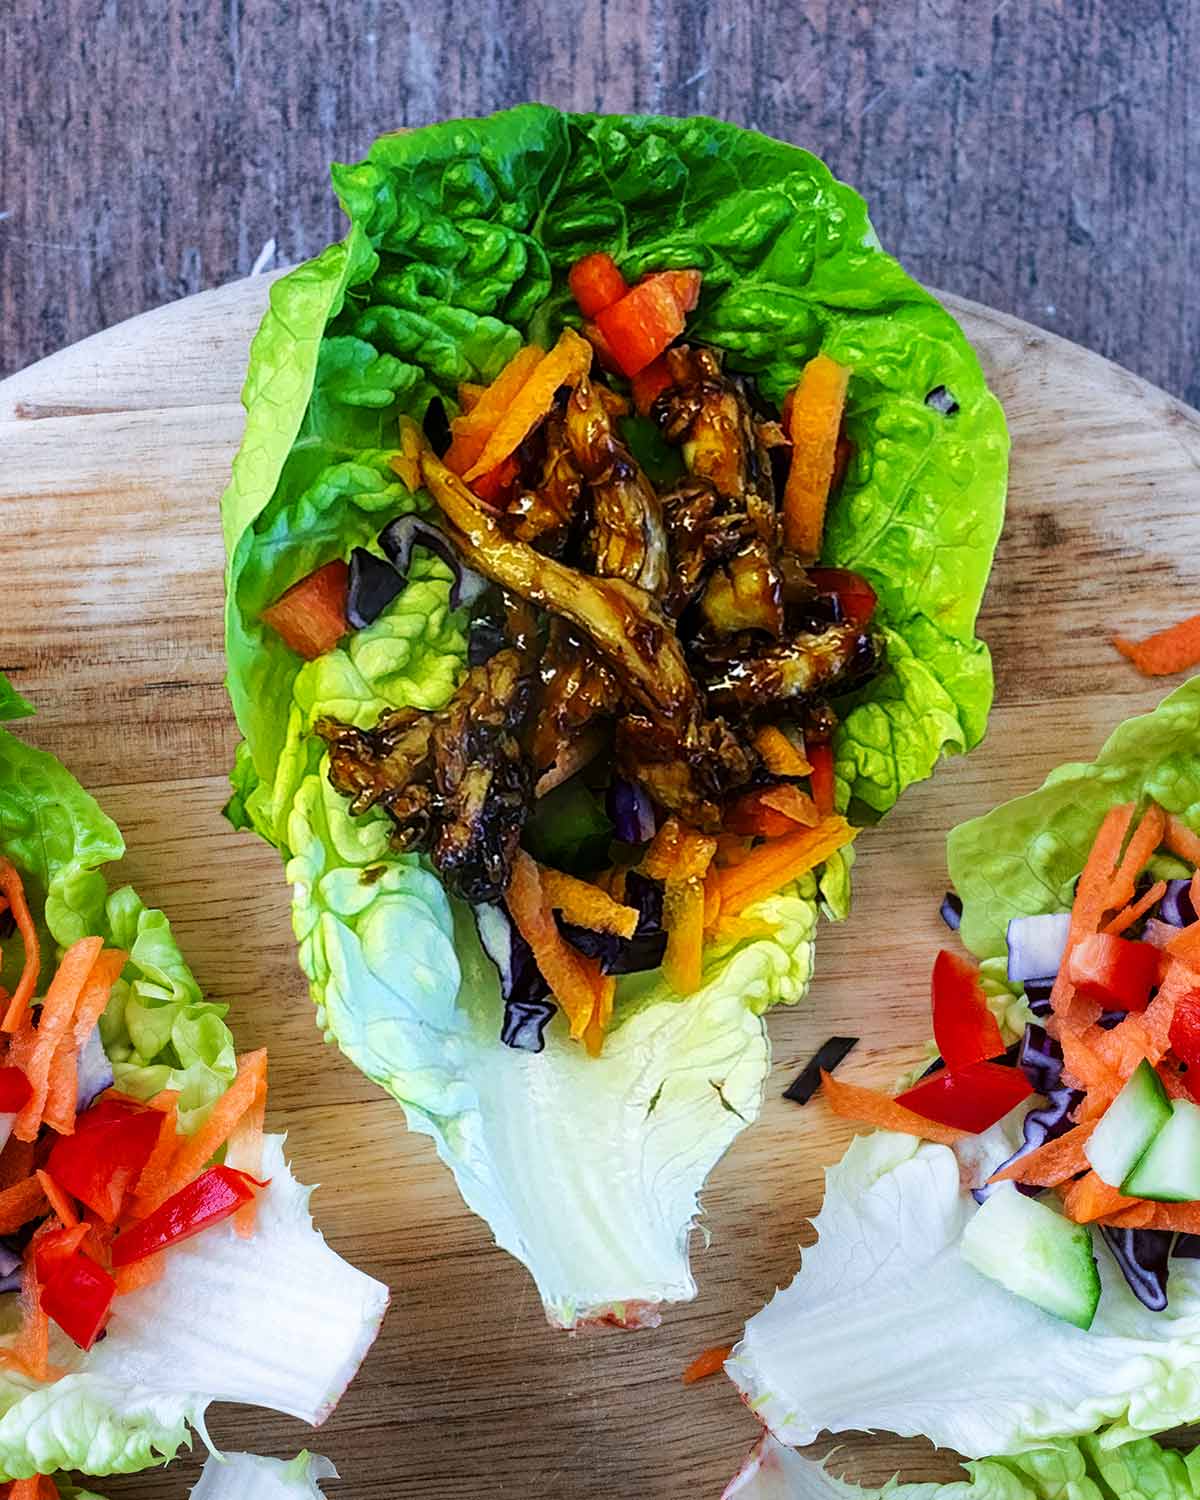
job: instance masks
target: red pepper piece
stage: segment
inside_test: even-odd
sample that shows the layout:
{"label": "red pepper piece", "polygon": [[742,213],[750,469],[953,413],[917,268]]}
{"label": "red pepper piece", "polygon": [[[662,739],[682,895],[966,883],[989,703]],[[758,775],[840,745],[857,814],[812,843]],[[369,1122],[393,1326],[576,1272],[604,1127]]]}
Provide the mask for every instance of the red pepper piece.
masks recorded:
{"label": "red pepper piece", "polygon": [[608,348],[626,376],[635,376],[655,359],[683,332],[689,306],[694,306],[699,287],[699,272],[664,272],[647,276],[618,301],[599,313],[595,320]]}
{"label": "red pepper piece", "polygon": [[32,1087],[25,1072],[17,1066],[0,1067],[0,1113],[15,1113],[20,1111],[32,1095]]}
{"label": "red pepper piece", "polygon": [[877,603],[877,593],[868,581],[859,574],[851,570],[838,568],[813,568],[808,571],[808,577],[821,595],[835,597],[839,602],[843,619],[848,623],[858,626],[864,626],[872,619]]}
{"label": "red pepper piece", "polygon": [[53,1268],[40,1293],[40,1308],[72,1339],[84,1350],[90,1349],[105,1324],[116,1290],[116,1284],[112,1276],[86,1256],[75,1252]]}
{"label": "red pepper piece", "polygon": [[267,1185],[246,1173],[224,1166],[210,1168],[169,1198],[148,1216],[120,1234],[113,1243],[112,1259],[114,1267],[127,1265],[184,1240],[229,1217],[253,1197],[255,1188]]}
{"label": "red pepper piece", "polygon": [[57,1138],[47,1162],[47,1170],[64,1189],[91,1209],[108,1224],[118,1219],[128,1190],[135,1184],[158,1139],[162,1116],[159,1111],[142,1107],[129,1108],[122,1100],[105,1100],[78,1117],[75,1134]]}
{"label": "red pepper piece", "polygon": [[985,1061],[954,1071],[944,1069],[932,1075],[897,1097],[896,1103],[932,1121],[974,1134],[984,1131],[1001,1119],[1033,1092],[1031,1085],[1019,1069]]}
{"label": "red pepper piece", "polygon": [[822,817],[833,815],[835,800],[834,756],[831,741],[811,743],[805,742],[805,754],[811,767],[810,781],[813,800]]}
{"label": "red pepper piece", "polygon": [[935,1041],[948,1070],[958,1070],[1000,1055],[1006,1047],[998,1024],[988,1008],[977,969],[965,959],[947,950],[940,950],[935,961],[931,982],[933,1027]]}
{"label": "red pepper piece", "polygon": [[573,266],[568,276],[569,287],[584,317],[590,319],[622,298],[629,290],[628,284],[610,255],[605,252],[595,252],[584,257]]}
{"label": "red pepper piece", "polygon": [[1157,983],[1161,957],[1159,949],[1150,944],[1099,931],[1083,937],[1071,950],[1068,962],[1068,976],[1079,995],[1098,1002],[1106,1008],[1128,1011],[1144,1011],[1148,1005],[1151,991]]}
{"label": "red pepper piece", "polygon": [[345,560],[335,559],[296,583],[262,613],[262,619],[276,631],[290,648],[310,661],[331,650],[350,629],[347,613],[349,570]]}
{"label": "red pepper piece", "polygon": [[1200,1084],[1200,1077],[1193,1078],[1193,1070],[1200,1069],[1200,992],[1192,992],[1181,996],[1177,1002],[1171,1018],[1169,1033],[1170,1046],[1178,1059],[1187,1064],[1188,1070],[1185,1080],[1193,1097]]}
{"label": "red pepper piece", "polygon": [[662,392],[676,383],[664,356],[660,356],[633,377],[631,384],[634,403],[637,411],[644,416],[648,415],[652,404]]}

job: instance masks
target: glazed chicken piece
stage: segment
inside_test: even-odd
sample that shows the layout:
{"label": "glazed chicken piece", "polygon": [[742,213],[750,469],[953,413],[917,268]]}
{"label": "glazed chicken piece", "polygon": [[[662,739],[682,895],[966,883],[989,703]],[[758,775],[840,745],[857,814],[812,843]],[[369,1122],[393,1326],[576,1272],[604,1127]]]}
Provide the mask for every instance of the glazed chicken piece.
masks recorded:
{"label": "glazed chicken piece", "polygon": [[499,900],[506,888],[519,837],[532,803],[532,773],[519,744],[531,703],[533,682],[529,654],[508,647],[468,672],[447,707],[434,713],[409,708],[383,714],[373,730],[361,730],[328,718],[317,721],[316,731],[330,746],[330,784],[351,799],[350,812],[358,814],[377,804],[386,809],[396,826],[394,841],[399,848],[427,850],[451,891],[474,903]]}
{"label": "glazed chicken piece", "polygon": [[662,593],[668,572],[667,541],[661,505],[656,493],[618,433],[598,387],[585,377],[568,396],[566,411],[566,434],[574,461],[590,487],[591,515],[585,542],[585,558],[597,576],[622,579],[656,596]]}
{"label": "glazed chicken piece", "polygon": [[754,715],[777,708],[782,703],[797,704],[849,689],[871,675],[882,662],[882,644],[875,635],[854,625],[833,625],[819,634],[801,633],[786,641],[746,654],[727,654],[712,649],[697,655],[697,668],[705,687],[711,713]]}
{"label": "glazed chicken piece", "polygon": [[539,667],[540,684],[534,711],[531,747],[539,794],[573,774],[592,758],[605,738],[602,725],[616,713],[622,697],[615,675],[597,658],[583,637],[559,618],[551,622],[548,642]]}
{"label": "glazed chicken piece", "polygon": [[703,831],[720,832],[722,817],[722,799],[749,782],[759,763],[757,755],[741,743],[723,719],[697,720],[682,740],[640,713],[623,714],[616,724],[616,758],[624,776],[641,784],[656,802]]}
{"label": "glazed chicken piece", "polygon": [[461,480],[430,453],[421,455],[425,483],[446,519],[448,533],[468,565],[513,593],[570,622],[590,641],[596,652],[615,675],[623,690],[655,720],[683,734],[693,716],[698,696],[679,641],[655,600],[645,591],[620,579],[599,579],[574,570],[505,535],[498,522],[483,509]]}
{"label": "glazed chicken piece", "polygon": [[560,394],[549,415],[534,435],[537,451],[534,458],[538,471],[537,483],[521,486],[508,507],[505,522],[506,528],[513,537],[551,556],[558,556],[565,548],[582,492],[582,478],[567,439],[564,392]]}

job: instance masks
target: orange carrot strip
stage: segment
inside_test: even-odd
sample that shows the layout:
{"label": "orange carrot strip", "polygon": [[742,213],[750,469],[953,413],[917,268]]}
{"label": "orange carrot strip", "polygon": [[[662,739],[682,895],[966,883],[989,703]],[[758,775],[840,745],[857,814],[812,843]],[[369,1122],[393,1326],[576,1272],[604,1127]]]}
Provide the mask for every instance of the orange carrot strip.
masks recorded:
{"label": "orange carrot strip", "polygon": [[1145,912],[1162,898],[1166,891],[1166,881],[1158,881],[1148,889],[1141,898],[1117,913],[1101,930],[1104,934],[1120,935],[1136,922]]}
{"label": "orange carrot strip", "polygon": [[1064,1055],[1063,1073],[1070,1086],[1090,1090],[1098,1086],[1115,1085],[1118,1092],[1122,1080],[1096,1052],[1089,1039],[1090,1033],[1085,1035],[1063,1029],[1060,1040]]}
{"label": "orange carrot strip", "polygon": [[1063,1135],[1048,1142],[995,1173],[989,1180],[993,1182],[1012,1181],[1053,1188],[1090,1168],[1083,1149],[1095,1128],[1095,1123],[1077,1126]]}
{"label": "orange carrot strip", "polygon": [[562,937],[542,888],[539,867],[531,857],[519,850],[514,860],[506,903],[513,921],[530,946],[556,1001],[568,1017],[572,1038],[579,1039],[584,1035],[595,1007],[595,989],[587,961]]}
{"label": "orange carrot strip", "polygon": [[161,1251],[142,1259],[113,1269],[112,1274],[115,1280],[118,1295],[125,1295],[155,1283],[162,1278],[165,1268],[165,1254]]}
{"label": "orange carrot strip", "polygon": [[1114,1213],[1105,1215],[1098,1221],[1115,1228],[1149,1228],[1153,1226],[1157,1205],[1145,1200],[1135,1199],[1128,1201],[1128,1206]]}
{"label": "orange carrot strip", "polygon": [[592,971],[591,975],[594,988],[594,996],[592,1013],[583,1036],[585,1046],[590,1056],[594,1058],[599,1056],[602,1050],[604,1036],[612,1016],[616,984],[615,976],[605,976],[600,971],[598,960],[584,960]]}
{"label": "orange carrot strip", "polygon": [[469,414],[477,404],[488,387],[470,382],[459,382],[457,389],[457,397],[459,405],[463,413]]}
{"label": "orange carrot strip", "polygon": [[948,1145],[965,1137],[969,1133],[927,1119],[899,1104],[891,1097],[872,1089],[839,1081],[822,1069],[822,1085],[825,1098],[833,1113],[850,1120]]}
{"label": "orange carrot strip", "polygon": [[23,1052],[23,1066],[33,1091],[29,1100],[17,1116],[12,1130],[18,1139],[33,1140],[38,1135],[47,1098],[51,1064],[58,1046],[68,1033],[76,1006],[103,947],[101,937],[86,937],[78,941],[67,950],[48,988],[40,1010],[37,1027]]}
{"label": "orange carrot strip", "polygon": [[704,884],[704,929],[706,933],[711,932],[716,926],[719,920],[721,896],[720,891],[720,873],[714,863],[706,874]]}
{"label": "orange carrot strip", "polygon": [[663,925],[668,935],[663,964],[663,976],[679,995],[690,995],[700,988],[702,977],[702,955],[704,931],[705,887],[700,879],[693,877],[682,881],[668,880],[665,887],[663,909]]}
{"label": "orange carrot strip", "polygon": [[1188,670],[1200,664],[1200,614],[1196,614],[1155,633],[1139,642],[1131,641],[1121,636],[1114,637],[1112,643],[1117,650],[1134,664],[1138,671],[1147,676],[1159,676],[1170,675]]}
{"label": "orange carrot strip", "polygon": [[36,1235],[24,1256],[20,1299],[23,1318],[21,1329],[12,1351],[32,1378],[43,1380],[49,1376],[49,1319],[41,1307],[34,1249]]}
{"label": "orange carrot strip", "polygon": [[639,915],[638,909],[618,903],[594,884],[550,868],[541,867],[539,874],[542,890],[551,907],[560,910],[567,921],[599,931],[631,939],[637,926]]}
{"label": "orange carrot strip", "polygon": [[813,828],[806,828],[764,844],[755,849],[739,864],[723,871],[721,882],[721,918],[738,915],[747,907],[769,896],[818,865],[832,853],[850,843],[858,833],[841,815],[831,815]]}
{"label": "orange carrot strip", "polygon": [[158,1188],[146,1197],[146,1213],[152,1212],[171,1196],[194,1179],[228,1138],[240,1119],[251,1106],[266,1077],[267,1049],[258,1049],[239,1058],[236,1077],[224,1094],[215,1102],[206,1122],[191,1137],[181,1137],[164,1180]]}
{"label": "orange carrot strip", "polygon": [[1191,864],[1195,868],[1200,869],[1200,836],[1179,818],[1168,814],[1163,842],[1168,851]]}
{"label": "orange carrot strip", "polygon": [[642,870],[646,875],[658,880],[697,878],[705,877],[717,847],[717,839],[684,825],[676,816],[670,816],[663,822],[643,857]]}
{"label": "orange carrot strip", "polygon": [[113,986],[125,967],[129,955],[120,950],[110,949],[101,952],[79,996],[69,1032],[62,1038],[52,1058],[48,1076],[46,1100],[42,1113],[43,1122],[61,1134],[73,1134],[76,1115],[78,1058],[82,1047],[106,1008]]}
{"label": "orange carrot strip", "polygon": [[1138,1015],[1131,1015],[1108,1032],[1097,1026],[1095,1033],[1088,1033],[1086,1039],[1097,1057],[1122,1081],[1127,1080],[1144,1059],[1154,1066],[1161,1055]]}
{"label": "orange carrot strip", "polygon": [[733,1351],[733,1344],[706,1349],[691,1362],[681,1374],[682,1384],[689,1385],[719,1372]]}
{"label": "orange carrot strip", "polygon": [[1200,969],[1200,922],[1195,922],[1183,928],[1168,941],[1166,948],[1171,957],[1178,960],[1192,969]]}
{"label": "orange carrot strip", "polygon": [[527,345],[520,350],[472,405],[471,409],[453,420],[451,424],[452,442],[442,461],[455,473],[464,474],[483,452],[488,439],[544,357],[544,351],[534,345]]}
{"label": "orange carrot strip", "polygon": [[722,822],[726,830],[748,837],[777,838],[795,832],[798,826],[813,826],[820,816],[815,816],[811,821],[794,819],[778,809],[765,804],[765,791],[760,789],[743,794],[725,808]]}
{"label": "orange carrot strip", "polygon": [[1150,803],[1139,823],[1130,836],[1123,856],[1113,878],[1112,888],[1107,896],[1110,909],[1123,907],[1134,899],[1137,877],[1153,855],[1164,837],[1167,818],[1162,808],[1155,803]]}
{"label": "orange carrot strip", "polygon": [[1194,911],[1200,912],[1200,906],[1195,905],[1200,898],[1200,868],[1193,873],[1189,886],[1189,897],[1192,902]]}
{"label": "orange carrot strip", "polygon": [[[488,437],[483,449],[462,476],[468,482],[494,468],[512,453],[549,410],[558,389],[564,385],[577,385],[590,369],[593,347],[570,327],[564,328],[555,346],[537,364]],[[471,421],[478,415],[486,397],[481,399],[471,415]]]}
{"label": "orange carrot strip", "polygon": [[1063,1199],[1064,1213],[1076,1223],[1088,1223],[1125,1210],[1133,1206],[1137,1201],[1122,1194],[1116,1189],[1107,1184],[1093,1171],[1089,1170],[1086,1176],[1082,1177],[1064,1192]]}
{"label": "orange carrot strip", "polygon": [[812,768],[808,760],[781,729],[775,726],[765,726],[756,733],[753,742],[767,769],[774,775],[786,777],[801,777],[810,775]]}
{"label": "orange carrot strip", "polygon": [[0,1191],[0,1234],[12,1234],[35,1218],[45,1213],[49,1205],[46,1193],[38,1177],[34,1175],[10,1187]]}
{"label": "orange carrot strip", "polygon": [[1113,881],[1134,809],[1132,803],[1110,809],[1100,826],[1080,876],[1071,915],[1067,943],[1051,995],[1051,1005],[1054,1015],[1064,1030],[1083,1030],[1094,1021],[1099,1013],[1099,1005],[1084,1003],[1076,1007],[1075,986],[1069,978],[1069,958],[1072,950],[1084,936],[1097,932],[1110,903]]}
{"label": "orange carrot strip", "polygon": [[30,1001],[34,994],[40,970],[40,946],[36,928],[28,907],[20,874],[8,860],[0,855],[0,889],[14,918],[24,949],[22,970],[15,989],[8,1002],[0,1028],[8,1033],[17,1030],[25,1019]]}
{"label": "orange carrot strip", "polygon": [[1134,1200],[1133,1206],[1121,1212],[1118,1218],[1112,1221],[1119,1227],[1146,1227],[1185,1233],[1200,1233],[1200,1202],[1169,1203],[1159,1202],[1141,1204],[1138,1200]]}
{"label": "orange carrot strip", "polygon": [[779,786],[767,788],[761,794],[761,800],[765,806],[782,813],[796,823],[806,827],[814,827],[820,820],[820,815],[812,798],[793,785],[784,784]]}
{"label": "orange carrot strip", "polygon": [[420,464],[420,455],[424,440],[421,430],[413,419],[406,415],[399,416],[400,451],[389,458],[389,466],[394,471],[408,490],[414,492],[421,488],[423,483]]}
{"label": "orange carrot strip", "polygon": [[43,1169],[37,1169],[36,1177],[52,1209],[65,1228],[74,1228],[80,1225],[80,1221],[71,1199],[51,1175]]}
{"label": "orange carrot strip", "polygon": [[[263,1175],[262,1165],[267,1091],[265,1076],[253,1102],[236,1126],[229,1139],[225,1159],[226,1164],[245,1172],[256,1179],[261,1179]],[[240,1237],[247,1238],[253,1234],[256,1223],[257,1194],[253,1194],[233,1215],[233,1226]]]}
{"label": "orange carrot strip", "polygon": [[815,561],[820,554],[827,506],[834,470],[836,450],[851,370],[820,353],[806,365],[793,394],[787,431],[792,443],[792,458],[782,499],[784,544],[803,561]]}
{"label": "orange carrot strip", "polygon": [[[171,1165],[178,1146],[177,1107],[179,1095],[177,1091],[163,1090],[149,1101],[151,1106],[164,1112],[157,1139],[135,1185],[132,1218],[144,1218],[151,1210],[149,1206],[157,1197],[170,1176]],[[253,1174],[261,1178],[261,1170]]]}

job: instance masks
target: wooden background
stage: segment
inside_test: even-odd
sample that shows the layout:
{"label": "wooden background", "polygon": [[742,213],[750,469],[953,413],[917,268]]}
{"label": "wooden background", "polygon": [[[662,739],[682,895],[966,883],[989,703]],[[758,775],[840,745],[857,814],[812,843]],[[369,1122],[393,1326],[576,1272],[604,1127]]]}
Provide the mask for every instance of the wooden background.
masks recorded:
{"label": "wooden background", "polygon": [[128,315],[247,273],[271,239],[280,265],[309,256],[342,231],[326,178],[331,159],[357,159],[378,131],[537,98],[572,108],[715,113],[810,147],[866,194],[883,241],[924,281],[1016,314],[1103,353],[1200,406],[1200,299],[1187,284],[1200,260],[1200,5],[1183,0],[449,0],[3,0],[0,28],[0,376]]}

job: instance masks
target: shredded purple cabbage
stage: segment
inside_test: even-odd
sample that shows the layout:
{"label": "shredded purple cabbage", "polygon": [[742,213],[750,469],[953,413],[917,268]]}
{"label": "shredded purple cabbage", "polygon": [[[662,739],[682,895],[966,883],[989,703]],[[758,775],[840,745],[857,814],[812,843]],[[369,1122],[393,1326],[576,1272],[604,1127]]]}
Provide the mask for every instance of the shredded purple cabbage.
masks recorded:
{"label": "shredded purple cabbage", "polygon": [[940,906],[939,913],[946,926],[953,931],[958,931],[960,928],[963,909],[962,899],[954,891],[947,891]]}
{"label": "shredded purple cabbage", "polygon": [[1197,915],[1190,893],[1190,879],[1173,879],[1167,882],[1167,890],[1159,904],[1158,913],[1160,919],[1174,927],[1181,927],[1189,925],[1197,920]]}
{"label": "shredded purple cabbage", "polygon": [[654,837],[656,830],[656,819],[651,799],[643,787],[620,776],[613,776],[606,795],[606,811],[613,824],[617,839],[628,844],[645,844]]}
{"label": "shredded purple cabbage", "polygon": [[350,555],[346,618],[353,629],[364,629],[375,621],[403,589],[403,580],[389,562],[360,547],[355,547]]}
{"label": "shredded purple cabbage", "polygon": [[1061,1087],[1061,1076],[1063,1064],[1063,1053],[1060,1044],[1040,1026],[1031,1023],[1026,1025],[1024,1033],[1019,1043],[1016,1061],[1035,1091],[1048,1096]]}
{"label": "shredded purple cabbage", "polygon": [[392,521],[379,533],[378,542],[401,577],[407,578],[411,564],[413,546],[419,545],[433,552],[444,561],[454,574],[449,600],[452,610],[471,603],[488,587],[487,580],[464,565],[447,535],[439,528],[415,515],[405,515]]}
{"label": "shredded purple cabbage", "polygon": [[1167,1284],[1173,1234],[1168,1231],[1149,1229],[1122,1229],[1100,1224],[1102,1235],[1119,1266],[1130,1288],[1141,1303],[1152,1311],[1163,1311],[1168,1303]]}
{"label": "shredded purple cabbage", "polygon": [[602,974],[616,976],[642,972],[656,968],[662,963],[668,937],[662,926],[663,885],[636,871],[628,871],[625,878],[624,903],[639,910],[639,920],[632,937],[627,939],[608,933],[602,933],[568,922],[556,911],[555,918],[562,934],[585,956],[599,960]]}
{"label": "shredded purple cabbage", "polygon": [[[1023,1144],[1013,1155],[994,1169],[1000,1171],[1019,1160],[1050,1140],[1056,1139],[1075,1126],[1071,1114],[1085,1096],[1079,1091],[1057,1087],[1048,1094],[1046,1106],[1028,1111],[1023,1122]],[[977,1202],[983,1203],[1000,1184],[986,1184],[971,1191]],[[1042,1189],[1028,1184],[1017,1184],[1018,1190],[1035,1197]]]}
{"label": "shredded purple cabbage", "polygon": [[546,1026],[555,1013],[557,1007],[550,1001],[533,1001],[507,1000],[505,1006],[501,1035],[502,1043],[511,1048],[537,1054],[543,1052],[545,1044],[544,1035]]}

